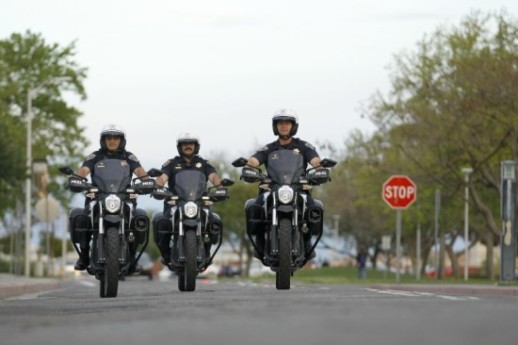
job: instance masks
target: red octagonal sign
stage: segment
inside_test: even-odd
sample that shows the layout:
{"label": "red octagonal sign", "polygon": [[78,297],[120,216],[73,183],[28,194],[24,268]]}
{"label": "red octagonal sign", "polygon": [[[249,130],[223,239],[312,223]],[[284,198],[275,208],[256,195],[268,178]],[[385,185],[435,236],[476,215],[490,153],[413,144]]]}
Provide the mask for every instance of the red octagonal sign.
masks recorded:
{"label": "red octagonal sign", "polygon": [[392,208],[397,209],[404,209],[414,202],[416,198],[416,186],[412,180],[408,176],[402,175],[393,175],[383,184],[382,193],[383,200]]}

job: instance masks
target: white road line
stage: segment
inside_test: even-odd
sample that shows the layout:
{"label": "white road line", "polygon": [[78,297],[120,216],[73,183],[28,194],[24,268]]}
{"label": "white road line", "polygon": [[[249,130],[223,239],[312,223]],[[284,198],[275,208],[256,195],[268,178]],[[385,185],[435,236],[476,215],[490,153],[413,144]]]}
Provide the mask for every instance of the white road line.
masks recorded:
{"label": "white road line", "polygon": [[479,297],[465,296],[459,296],[441,295],[435,294],[428,292],[411,291],[391,290],[383,290],[367,288],[366,290],[382,294],[388,294],[400,296],[405,297],[434,297],[443,299],[447,300],[458,301],[475,300],[479,300]]}

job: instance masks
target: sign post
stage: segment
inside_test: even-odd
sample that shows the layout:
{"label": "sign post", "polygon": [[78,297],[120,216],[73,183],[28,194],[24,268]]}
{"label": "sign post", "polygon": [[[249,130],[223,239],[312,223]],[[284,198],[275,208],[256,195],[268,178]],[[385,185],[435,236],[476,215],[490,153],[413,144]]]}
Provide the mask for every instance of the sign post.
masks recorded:
{"label": "sign post", "polygon": [[399,284],[400,280],[401,256],[401,250],[400,246],[401,240],[401,210],[409,207],[416,199],[416,186],[412,180],[408,176],[402,175],[393,175],[383,184],[382,191],[382,198],[390,207],[396,210],[396,280]]}
{"label": "sign post", "polygon": [[515,280],[516,252],[516,216],[515,212],[516,206],[516,166],[514,161],[503,161],[501,164],[501,184],[502,182],[501,211],[502,228],[501,237],[500,281],[504,282],[511,282]]}

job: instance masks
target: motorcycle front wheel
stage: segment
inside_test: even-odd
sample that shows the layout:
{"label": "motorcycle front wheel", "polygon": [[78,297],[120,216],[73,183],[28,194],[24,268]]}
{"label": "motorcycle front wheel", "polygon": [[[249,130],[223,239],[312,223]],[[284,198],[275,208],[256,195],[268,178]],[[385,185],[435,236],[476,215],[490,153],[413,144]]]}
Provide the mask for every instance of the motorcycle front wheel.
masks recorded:
{"label": "motorcycle front wheel", "polygon": [[119,272],[119,255],[120,249],[118,229],[116,228],[108,228],[104,236],[106,257],[106,261],[103,266],[103,272],[100,278],[100,298],[112,297],[116,297],[118,292]]}
{"label": "motorcycle front wheel", "polygon": [[195,231],[186,231],[184,238],[185,261],[183,269],[180,273],[178,279],[178,286],[180,291],[194,291],[196,286],[197,264],[197,252],[196,235]]}
{"label": "motorcycle front wheel", "polygon": [[279,246],[278,259],[279,267],[276,273],[276,288],[279,290],[285,290],[290,289],[291,269],[291,254],[292,250],[291,235],[292,230],[291,223],[291,219],[285,218],[280,219],[278,229],[278,236]]}

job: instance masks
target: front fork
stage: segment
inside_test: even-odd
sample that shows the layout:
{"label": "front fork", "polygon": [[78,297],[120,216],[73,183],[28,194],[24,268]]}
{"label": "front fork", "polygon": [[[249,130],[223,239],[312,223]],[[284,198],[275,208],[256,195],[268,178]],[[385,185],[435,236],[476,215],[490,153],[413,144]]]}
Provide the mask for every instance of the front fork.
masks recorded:
{"label": "front fork", "polygon": [[[189,229],[186,230],[183,221],[183,212],[181,207],[178,207],[178,238],[175,245],[174,236],[174,230],[171,236],[169,247],[172,251],[176,245],[178,263],[182,264],[185,260],[184,240],[186,231],[194,231]],[[196,227],[197,249],[197,259],[198,263],[202,262],[205,251],[205,243],[202,234],[202,226],[201,215],[198,213]],[[216,249],[214,249],[212,255],[206,258],[204,265],[200,269],[202,270],[210,264],[220,247],[222,243],[223,236],[220,234]],[[210,211],[207,209],[203,209],[205,214],[205,226],[209,225]],[[174,229],[176,211],[173,208],[171,220]],[[173,261],[174,255],[170,255]]]}
{"label": "front fork", "polygon": [[[297,197],[299,196],[303,198],[303,207],[302,212],[305,212],[307,197],[306,195],[301,194],[294,198],[293,211],[289,217],[291,218],[292,230],[291,236],[292,240],[292,255],[298,259],[295,260],[299,261],[303,260],[305,263],[307,260],[302,235],[307,233],[309,229],[304,223],[302,228],[299,232],[299,215],[300,211],[297,202]],[[273,194],[272,203],[272,218],[271,229],[269,238],[270,252],[272,256],[278,256],[278,233],[279,229],[278,225],[279,221],[278,210],[278,205],[277,198]],[[312,252],[315,248],[322,234],[320,234],[311,249]],[[265,202],[265,212],[267,215],[267,206]],[[293,229],[297,229],[294,232]]]}

